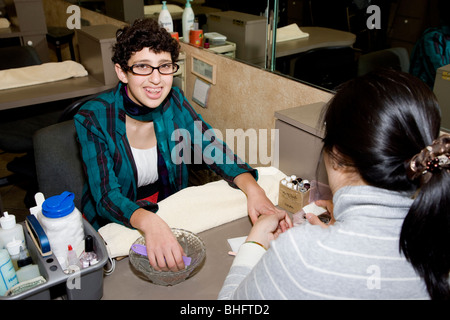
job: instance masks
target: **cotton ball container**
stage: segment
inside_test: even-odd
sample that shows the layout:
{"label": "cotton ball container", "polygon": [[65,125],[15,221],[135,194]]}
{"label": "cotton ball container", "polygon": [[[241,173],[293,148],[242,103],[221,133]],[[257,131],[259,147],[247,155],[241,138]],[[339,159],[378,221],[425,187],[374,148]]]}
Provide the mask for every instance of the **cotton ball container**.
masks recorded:
{"label": "cotton ball container", "polygon": [[74,206],[74,194],[70,192],[64,191],[62,194],[46,199],[42,205],[42,211],[38,218],[48,238],[53,255],[55,255],[57,259],[67,259],[68,246],[70,245],[74,248],[77,248],[84,239],[84,232],[81,212]]}

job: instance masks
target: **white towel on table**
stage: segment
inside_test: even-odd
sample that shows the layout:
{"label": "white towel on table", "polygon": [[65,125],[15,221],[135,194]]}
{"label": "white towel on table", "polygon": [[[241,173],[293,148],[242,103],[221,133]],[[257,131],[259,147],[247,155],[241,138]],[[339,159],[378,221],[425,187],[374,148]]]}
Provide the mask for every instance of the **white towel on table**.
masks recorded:
{"label": "white towel on table", "polygon": [[308,33],[304,32],[299,28],[297,24],[294,23],[287,26],[283,27],[277,29],[276,42],[278,43],[291,40],[295,40],[309,37]]}
{"label": "white towel on table", "polygon": [[33,85],[62,80],[74,77],[88,76],[88,73],[82,64],[69,60],[61,62],[53,62],[25,67],[8,69],[0,71],[0,90],[9,89]]}
{"label": "white towel on table", "polygon": [[10,23],[8,19],[4,18],[0,18],[0,28],[8,28],[10,27]]}
{"label": "white towel on table", "polygon": [[[157,213],[171,228],[179,228],[198,233],[240,218],[247,216],[247,199],[245,194],[241,190],[232,188],[225,181],[221,180],[200,186],[188,187],[159,202],[159,209]],[[141,235],[139,231],[125,227],[116,223],[110,223],[99,229],[100,234],[106,242],[110,257],[113,258],[127,255],[131,246]],[[265,191],[267,196],[275,205],[278,204],[279,182],[287,176],[275,167],[259,167],[258,172],[259,176],[258,183]]]}

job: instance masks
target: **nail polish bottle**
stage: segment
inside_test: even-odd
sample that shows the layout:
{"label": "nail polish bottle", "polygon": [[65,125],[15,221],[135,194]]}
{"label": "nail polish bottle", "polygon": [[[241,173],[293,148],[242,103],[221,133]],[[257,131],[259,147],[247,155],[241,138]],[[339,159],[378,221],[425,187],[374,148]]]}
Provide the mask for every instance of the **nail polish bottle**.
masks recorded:
{"label": "nail polish bottle", "polygon": [[82,268],[86,268],[95,264],[98,263],[98,259],[97,255],[94,251],[93,237],[91,235],[87,235],[85,239],[85,250],[81,256],[80,259],[81,266]]}

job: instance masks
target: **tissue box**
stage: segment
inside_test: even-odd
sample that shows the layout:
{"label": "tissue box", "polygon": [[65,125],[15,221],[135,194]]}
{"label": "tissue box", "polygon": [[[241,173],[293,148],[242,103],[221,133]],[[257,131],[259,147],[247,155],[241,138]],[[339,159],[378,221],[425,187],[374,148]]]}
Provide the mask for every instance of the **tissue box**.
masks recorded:
{"label": "tissue box", "polygon": [[226,36],[216,32],[210,32],[204,34],[205,39],[209,39],[209,43],[212,45],[220,45],[225,44],[227,39]]}
{"label": "tissue box", "polygon": [[309,203],[310,189],[304,192],[296,190],[289,188],[285,185],[283,185],[280,180],[279,189],[279,193],[278,206],[292,213],[295,213],[299,211],[306,205]]}

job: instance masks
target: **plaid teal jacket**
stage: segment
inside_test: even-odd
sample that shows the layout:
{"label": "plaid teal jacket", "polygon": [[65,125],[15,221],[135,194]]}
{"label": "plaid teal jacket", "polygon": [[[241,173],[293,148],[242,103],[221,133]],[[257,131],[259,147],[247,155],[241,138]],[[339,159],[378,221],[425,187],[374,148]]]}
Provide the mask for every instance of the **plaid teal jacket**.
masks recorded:
{"label": "plaid teal jacket", "polygon": [[[87,180],[83,192],[81,209],[85,217],[96,229],[109,222],[115,222],[131,227],[129,220],[134,211],[141,207],[156,213],[158,209],[157,203],[137,199],[137,170],[126,134],[125,113],[120,83],[116,88],[112,89],[85,103],[74,118]],[[188,186],[189,163],[207,165],[210,169],[224,178],[232,187],[236,187],[233,182],[234,178],[241,173],[250,172],[257,180],[257,171],[244,162],[231,151],[224,142],[217,138],[213,130],[192,107],[179,89],[174,87],[165,101],[161,110],[153,119],[157,141],[158,156],[159,192],[158,201]]]}

